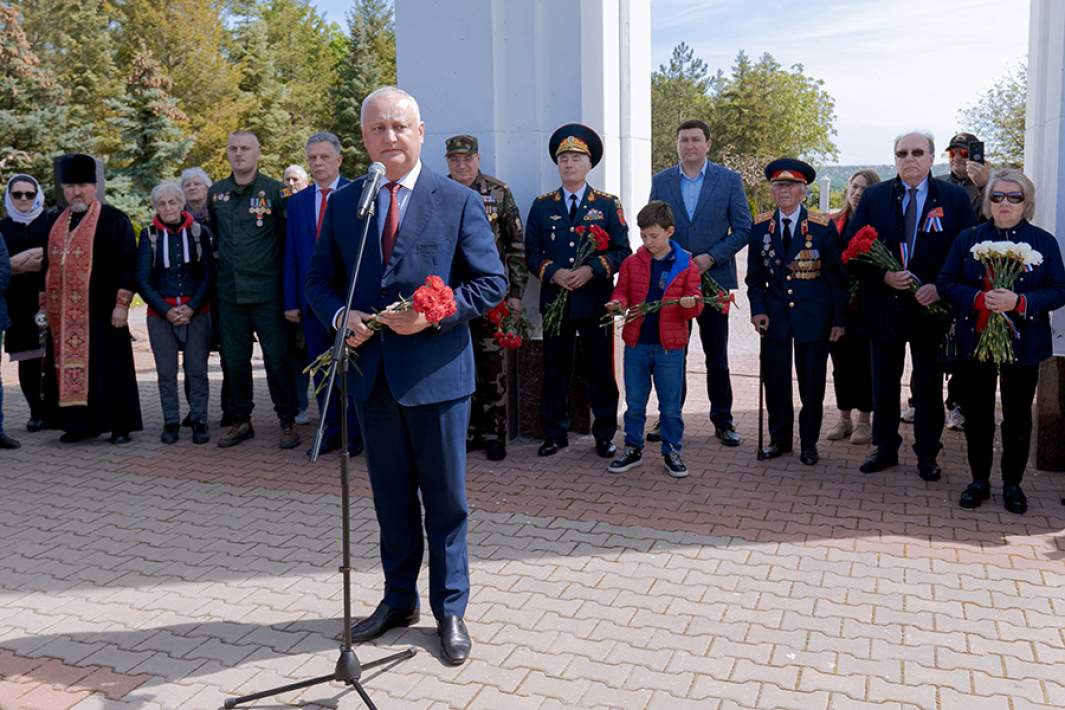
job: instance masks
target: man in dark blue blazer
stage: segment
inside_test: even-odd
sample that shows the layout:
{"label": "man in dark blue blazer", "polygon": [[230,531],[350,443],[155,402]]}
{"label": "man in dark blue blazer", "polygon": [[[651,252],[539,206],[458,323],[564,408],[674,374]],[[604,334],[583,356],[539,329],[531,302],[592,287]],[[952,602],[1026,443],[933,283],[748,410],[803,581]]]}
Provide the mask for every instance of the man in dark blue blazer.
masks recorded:
{"label": "man in dark blue blazer", "polygon": [[[326,132],[312,134],[306,144],[307,159],[313,181],[311,185],[291,196],[286,203],[286,235],[283,296],[285,319],[292,323],[302,324],[308,360],[300,365],[306,366],[332,345],[332,337],[326,326],[314,316],[305,294],[304,283],[326,211],[327,200],[339,189],[351,181],[339,175],[342,157],[340,140],[333,134]],[[334,399],[328,411],[323,414],[326,420],[325,438],[320,454],[338,449],[340,443],[339,403]],[[360,454],[363,446],[353,399],[348,408],[349,450],[353,456]],[[318,372],[312,380],[316,391],[324,375]],[[317,395],[319,412],[322,413],[324,394],[324,390]]]}
{"label": "man in dark blue blazer", "polygon": [[947,319],[930,313],[928,307],[941,300],[935,283],[957,234],[977,222],[966,191],[929,175],[935,154],[933,136],[915,131],[895,139],[896,179],[866,188],[843,237],[847,243],[860,228],[870,225],[876,229],[879,238],[904,268],[900,271],[889,271],[863,262],[851,261],[848,268],[859,278],[859,316],[868,323],[873,336],[874,440],[878,447],[859,469],[864,473],[873,473],[897,465],[901,438],[899,434],[899,412],[905,348],[909,342],[913,372],[912,384],[915,412],[913,447],[918,459],[918,473],[924,481],[937,481],[942,473],[936,462],[944,423],[943,390],[943,369],[937,355],[948,326]]}
{"label": "man in dark blue blazer", "polygon": [[[330,200],[306,282],[307,299],[320,321],[351,332],[346,340],[358,358],[349,378],[362,428],[380,535],[386,593],[374,612],[352,628],[353,641],[374,639],[390,628],[414,624],[420,615],[417,579],[423,556],[422,505],[429,550],[429,595],[447,663],[460,664],[469,656],[471,641],[463,621],[469,594],[465,440],[476,375],[468,321],[483,315],[506,296],[507,281],[480,196],[460,184],[432,172],[419,161],[424,129],[415,99],[396,87],[381,87],[364,99],[361,115],[362,137],[371,159],[385,164],[387,181],[378,196],[347,325],[340,323],[350,273],[354,267],[362,224],[355,216],[365,177],[345,186]],[[453,290],[457,311],[434,328],[415,310],[379,315],[380,331],[367,327],[365,320],[422,286],[430,275],[440,276]]]}
{"label": "man in dark blue blazer", "polygon": [[[666,201],[670,206],[676,219],[674,240],[693,254],[701,272],[707,272],[722,287],[729,290],[738,288],[735,256],[749,241],[752,223],[751,215],[740,177],[737,173],[709,161],[710,133],[708,125],[699,119],[682,122],[677,131],[677,147],[680,163],[653,176],[650,199]],[[728,316],[713,308],[705,308],[697,319],[702,346],[706,360],[708,397],[710,404],[709,417],[714,425],[717,438],[726,446],[738,446],[743,440],[733,427],[732,404],[733,398],[728,365]],[[647,438],[654,441],[655,431]]]}

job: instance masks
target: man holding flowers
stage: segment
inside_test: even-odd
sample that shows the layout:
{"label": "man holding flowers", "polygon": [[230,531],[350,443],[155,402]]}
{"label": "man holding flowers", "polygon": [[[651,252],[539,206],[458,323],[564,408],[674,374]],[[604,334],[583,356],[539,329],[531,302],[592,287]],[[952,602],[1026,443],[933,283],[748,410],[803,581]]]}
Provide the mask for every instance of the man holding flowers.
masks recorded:
{"label": "man holding flowers", "polygon": [[972,481],[961,495],[959,503],[962,508],[974,509],[990,497],[990,480],[995,432],[995,390],[1001,388],[1003,416],[1001,427],[1003,504],[1007,511],[1022,515],[1027,509],[1027,500],[1020,486],[1028,460],[1032,425],[1031,407],[1037,387],[1039,363],[1052,354],[1049,313],[1065,304],[1065,268],[1058,244],[1052,235],[1028,222],[1035,210],[1035,186],[1019,169],[1000,169],[993,174],[984,195],[983,213],[991,220],[958,235],[938,279],[939,292],[958,310],[957,337],[965,385],[962,405],[966,414],[965,434]]}
{"label": "man holding flowers", "polygon": [[378,195],[348,323],[339,323],[363,225],[355,213],[365,177],[339,190],[329,201],[306,283],[307,299],[320,321],[349,331],[348,343],[358,355],[357,366],[350,371],[350,385],[357,407],[379,526],[385,585],[384,597],[372,614],[352,628],[353,641],[374,639],[389,629],[416,623],[419,617],[417,578],[423,557],[422,508],[429,549],[429,602],[437,623],[445,662],[458,665],[467,659],[472,645],[463,620],[469,594],[465,438],[475,380],[469,321],[484,314],[506,296],[507,281],[479,195],[427,169],[419,159],[425,130],[415,98],[395,87],[381,87],[366,97],[361,108],[362,139],[372,160],[384,163],[387,181]]}
{"label": "man holding flowers", "polygon": [[939,480],[941,472],[937,462],[944,422],[942,366],[938,358],[939,347],[948,327],[948,320],[935,312],[940,296],[935,282],[956,235],[977,222],[965,190],[930,176],[934,155],[934,138],[929,134],[915,131],[899,136],[895,142],[896,179],[871,186],[864,192],[843,237],[848,242],[867,226],[871,226],[883,248],[897,263],[898,268],[864,259],[850,259],[848,268],[859,280],[859,313],[871,330],[874,401],[874,439],[879,446],[859,468],[864,473],[878,472],[898,464],[898,451],[902,442],[899,432],[899,406],[906,344],[909,344],[913,367],[912,394],[915,401],[914,444],[920,478],[927,481]]}
{"label": "man holding flowers", "polygon": [[562,187],[537,197],[530,208],[525,233],[527,266],[541,280],[540,307],[543,314],[543,381],[540,410],[544,439],[537,455],[549,457],[568,445],[568,394],[578,333],[585,353],[585,378],[589,385],[588,395],[594,417],[592,428],[599,456],[612,459],[617,450],[612,441],[617,429],[618,391],[612,368],[612,335],[598,326],[606,302],[610,299],[614,276],[630,251],[628,233],[620,198],[591,188],[585,178],[603,155],[602,139],[588,126],[568,123],[555,131],[549,142],[549,155],[558,166]]}

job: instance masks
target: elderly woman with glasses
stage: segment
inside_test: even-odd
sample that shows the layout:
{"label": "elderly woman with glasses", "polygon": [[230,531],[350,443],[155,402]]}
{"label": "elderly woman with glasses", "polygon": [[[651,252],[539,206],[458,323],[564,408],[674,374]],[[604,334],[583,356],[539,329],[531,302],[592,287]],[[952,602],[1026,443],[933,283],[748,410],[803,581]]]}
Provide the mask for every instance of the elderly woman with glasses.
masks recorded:
{"label": "elderly woman with glasses", "polygon": [[142,230],[138,250],[138,288],[148,307],[147,327],[157,371],[159,392],[164,416],[163,443],[172,444],[178,440],[180,427],[180,403],[177,386],[178,352],[183,350],[185,379],[189,386],[188,396],[194,444],[203,444],[208,441],[207,408],[209,393],[207,367],[211,333],[210,293],[213,257],[209,230],[185,210],[185,194],[178,183],[164,182],[152,189],[151,200],[156,213],[149,226]]}
{"label": "elderly woman with glasses", "polygon": [[[1001,439],[1002,502],[1007,511],[1022,515],[1027,509],[1027,500],[1020,486],[1028,459],[1032,426],[1031,409],[1037,386],[1039,362],[1052,355],[1050,313],[1065,304],[1065,272],[1061,252],[1054,236],[1030,223],[1035,207],[1035,185],[1018,169],[1002,169],[992,173],[984,192],[982,210],[988,221],[957,235],[937,282],[939,293],[955,307],[957,318],[957,342],[966,384],[963,405],[966,415],[965,434],[972,481],[960,496],[960,506],[971,510],[989,498],[995,424],[995,402],[996,384],[1001,388],[1002,411]],[[1042,255],[1042,263],[1021,274],[1012,289],[992,288],[985,276],[986,269],[971,252],[973,246],[983,241],[1026,243]],[[1000,366],[978,361],[972,354],[990,313],[1006,314],[1012,326],[1014,361]]]}
{"label": "elderly woman with glasses", "polygon": [[5,217],[0,222],[0,232],[10,255],[11,269],[11,280],[6,290],[7,305],[11,324],[4,337],[4,346],[12,361],[17,361],[20,386],[31,411],[26,427],[28,431],[35,432],[44,428],[47,412],[42,384],[44,348],[35,318],[38,308],[38,294],[44,290],[44,252],[49,233],[48,222],[44,207],[44,193],[36,179],[29,175],[20,173],[12,176],[8,181],[4,195]]}

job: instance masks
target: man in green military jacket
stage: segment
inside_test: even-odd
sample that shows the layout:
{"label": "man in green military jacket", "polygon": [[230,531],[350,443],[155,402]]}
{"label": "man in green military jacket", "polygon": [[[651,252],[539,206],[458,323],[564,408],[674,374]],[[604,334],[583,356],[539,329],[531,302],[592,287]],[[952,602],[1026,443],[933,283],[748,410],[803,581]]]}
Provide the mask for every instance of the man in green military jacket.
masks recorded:
{"label": "man in green military jacket", "polygon": [[[456,135],[446,141],[446,156],[451,178],[470,188],[481,195],[487,216],[494,233],[499,254],[507,272],[509,287],[506,303],[511,313],[520,313],[523,293],[528,278],[522,222],[518,208],[511,192],[504,182],[481,172],[477,138],[471,135]],[[483,447],[488,460],[498,461],[506,458],[507,426],[507,373],[505,351],[494,337],[497,327],[485,316],[470,321],[477,374],[477,388],[473,396],[467,444],[468,451]]]}
{"label": "man in green military jacket", "polygon": [[283,327],[282,283],[285,235],[282,183],[259,173],[260,146],[255,133],[237,130],[228,136],[227,157],[232,169],[230,176],[213,184],[209,190],[208,205],[211,223],[217,234],[219,254],[218,281],[221,347],[226,377],[232,386],[233,422],[217,444],[221,447],[232,447],[255,435],[250,420],[254,405],[251,361],[254,335],[259,339],[266,371],[268,387],[281,427],[280,448],[291,449],[299,445],[300,438],[294,427],[295,409],[295,384],[286,359],[287,347]]}

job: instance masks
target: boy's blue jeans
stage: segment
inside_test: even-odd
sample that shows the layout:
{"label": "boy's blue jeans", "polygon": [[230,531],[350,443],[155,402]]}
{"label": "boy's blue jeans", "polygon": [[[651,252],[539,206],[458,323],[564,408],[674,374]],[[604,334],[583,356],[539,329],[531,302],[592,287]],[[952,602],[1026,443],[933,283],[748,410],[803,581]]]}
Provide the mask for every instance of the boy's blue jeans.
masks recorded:
{"label": "boy's blue jeans", "polygon": [[667,350],[660,345],[638,343],[635,347],[626,345],[624,355],[624,377],[626,401],[626,411],[624,415],[625,445],[643,449],[644,443],[644,433],[646,421],[646,407],[650,395],[652,379],[659,403],[662,454],[681,450],[684,426],[681,413],[683,384],[685,377],[685,361],[683,348]]}

